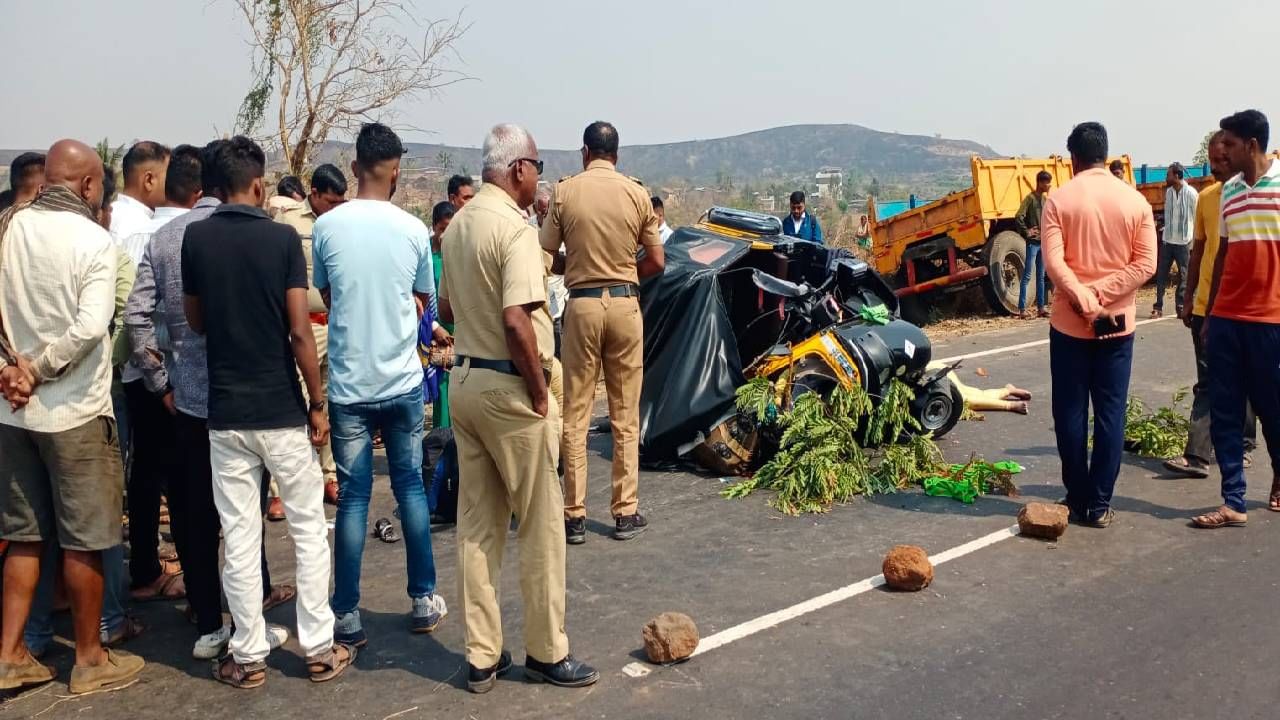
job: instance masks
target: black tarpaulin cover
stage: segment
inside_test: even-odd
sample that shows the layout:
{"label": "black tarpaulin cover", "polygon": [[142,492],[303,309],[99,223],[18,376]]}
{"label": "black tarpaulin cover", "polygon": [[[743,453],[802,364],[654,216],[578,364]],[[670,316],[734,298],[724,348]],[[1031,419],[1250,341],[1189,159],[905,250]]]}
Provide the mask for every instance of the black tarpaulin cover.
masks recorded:
{"label": "black tarpaulin cover", "polygon": [[745,382],[733,327],[721,296],[720,274],[748,253],[752,242],[730,238],[695,228],[677,229],[665,246],[665,269],[663,274],[646,279],[642,284],[640,300],[644,325],[644,378],[640,406],[640,452],[647,462],[677,459],[679,449],[727,417],[733,410],[736,389]]}

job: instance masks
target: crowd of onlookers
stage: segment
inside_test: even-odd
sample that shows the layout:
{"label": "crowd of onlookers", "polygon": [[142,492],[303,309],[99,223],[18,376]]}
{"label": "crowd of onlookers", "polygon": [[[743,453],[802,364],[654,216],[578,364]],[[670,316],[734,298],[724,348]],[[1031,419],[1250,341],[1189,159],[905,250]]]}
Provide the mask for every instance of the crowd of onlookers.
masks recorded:
{"label": "crowd of onlookers", "polygon": [[[52,614],[71,608],[75,645],[72,693],[116,686],[139,674],[144,661],[117,648],[147,630],[129,611],[131,603],[187,599],[196,659],[212,660],[216,680],[243,689],[265,683],[267,653],[288,641],[289,629],[264,622],[264,611],[293,601],[298,639],[314,682],[342,675],[369,640],[360,616],[360,581],[377,446],[383,447],[406,550],[407,630],[432,633],[450,612],[438,586],[430,534],[449,485],[456,504],[459,580],[470,690],[486,693],[513,662],[503,643],[496,583],[512,518],[520,549],[527,677],[567,687],[592,685],[600,674],[569,654],[565,623],[565,546],[586,543],[586,436],[599,379],[604,377],[613,439],[610,512],[615,540],[632,540],[649,527],[638,501],[639,394],[644,371],[639,280],[663,272],[668,229],[660,200],[617,171],[619,132],[599,121],[583,131],[583,172],[549,187],[534,139],[520,125],[496,125],[484,139],[481,182],[455,175],[427,223],[393,204],[405,147],[386,125],[366,124],[357,137],[353,194],[343,170],[330,163],[267,187],[265,151],[245,136],[171,148],[145,140],[128,149],[118,175],[87,145],[70,139],[14,160],[0,215],[0,532],[4,555],[0,690],[47,682],[55,672],[40,661],[53,636]],[[1205,478],[1214,456],[1221,470],[1224,506],[1193,519],[1204,529],[1246,524],[1244,473],[1260,419],[1276,468],[1267,508],[1280,512],[1280,199],[1280,163],[1266,156],[1270,127],[1261,112],[1247,111],[1223,119],[1207,150],[1215,182],[1196,194],[1180,165],[1171,168],[1160,244],[1149,203],[1107,169],[1107,131],[1096,122],[1076,125],[1067,142],[1075,177],[1054,191],[1043,174],[1016,221],[1057,292],[1050,313],[1041,280],[1034,297],[1049,320],[1053,415],[1070,518],[1098,528],[1110,525],[1133,354],[1136,290],[1158,271],[1157,318],[1170,264],[1184,269],[1174,306],[1191,331],[1198,373],[1187,452],[1167,464],[1175,472]],[[296,584],[272,583],[265,553],[264,518],[286,522],[295,548]],[[796,193],[783,233],[822,243],[821,228]],[[428,430],[439,437],[443,465],[423,464]],[[338,506],[330,543],[324,503]],[[161,543],[161,526],[169,526],[174,548]]]}
{"label": "crowd of onlookers", "polygon": [[[607,380],[614,433],[614,538],[631,540],[648,526],[637,504],[641,328],[637,303],[639,277],[663,270],[661,203],[616,170],[619,135],[609,123],[594,123],[584,132],[583,172],[549,193],[534,140],[518,125],[496,126],[485,139],[482,183],[455,175],[427,224],[393,204],[405,146],[388,127],[372,122],[357,137],[353,195],[342,170],[328,163],[312,170],[308,184],[289,176],[267,189],[265,151],[245,136],[171,148],[146,140],[129,148],[118,174],[84,143],[67,139],[15,159],[0,218],[0,528],[4,556],[3,619],[0,623],[0,690],[48,682],[55,672],[40,661],[53,637],[52,614],[65,605],[72,613],[76,652],[70,687],[76,694],[119,685],[140,673],[144,661],[118,648],[147,630],[128,610],[133,603],[186,599],[195,659],[212,660],[216,680],[243,689],[265,683],[267,653],[288,641],[288,629],[264,622],[264,611],[291,601],[296,605],[297,637],[313,682],[342,675],[369,640],[360,617],[360,575],[374,475],[374,447],[383,447],[406,550],[407,630],[432,633],[449,612],[438,585],[429,529],[444,513],[441,484],[453,485],[470,689],[484,693],[512,663],[503,647],[494,578],[510,520],[517,521],[526,616],[526,676],[570,688],[593,684],[599,673],[568,654],[564,617],[565,545],[583,542],[586,427],[600,372]],[[265,553],[264,518],[286,522],[296,553],[296,584],[272,583]],[[441,432],[445,472],[424,467],[424,434]],[[323,503],[337,504],[332,554]],[[398,539],[381,521],[378,536]],[[167,524],[173,549],[160,541]]]}

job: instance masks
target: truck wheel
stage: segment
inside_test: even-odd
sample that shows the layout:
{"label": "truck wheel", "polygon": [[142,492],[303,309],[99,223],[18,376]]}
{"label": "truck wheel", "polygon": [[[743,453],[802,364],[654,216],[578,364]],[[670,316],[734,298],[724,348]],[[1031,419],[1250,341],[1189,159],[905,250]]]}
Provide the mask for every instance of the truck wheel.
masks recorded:
{"label": "truck wheel", "polygon": [[922,432],[931,432],[934,439],[940,438],[954,428],[963,413],[964,403],[961,393],[947,378],[942,377],[920,392],[912,405],[913,414],[922,427]]}
{"label": "truck wheel", "polygon": [[[1026,243],[1020,234],[1011,230],[1004,230],[989,239],[984,249],[984,263],[988,270],[988,274],[983,283],[989,304],[996,313],[1012,315],[1018,313],[1018,300],[1021,276],[1025,267],[1026,255]],[[1033,305],[1035,289],[1032,284],[1028,289],[1027,306]]]}

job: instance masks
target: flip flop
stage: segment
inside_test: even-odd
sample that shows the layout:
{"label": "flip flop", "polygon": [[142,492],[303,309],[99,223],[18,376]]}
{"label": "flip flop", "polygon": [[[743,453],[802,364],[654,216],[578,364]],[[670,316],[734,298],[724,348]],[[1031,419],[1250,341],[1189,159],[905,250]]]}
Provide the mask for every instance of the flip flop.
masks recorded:
{"label": "flip flop", "polygon": [[1275,512],[1280,512],[1280,477],[1274,478],[1269,497],[1268,506],[1268,510]]}

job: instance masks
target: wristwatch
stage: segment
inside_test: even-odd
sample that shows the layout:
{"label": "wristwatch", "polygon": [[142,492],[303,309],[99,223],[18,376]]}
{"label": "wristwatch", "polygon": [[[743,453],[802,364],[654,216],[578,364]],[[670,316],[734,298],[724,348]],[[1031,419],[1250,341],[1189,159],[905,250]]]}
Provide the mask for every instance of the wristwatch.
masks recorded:
{"label": "wristwatch", "polygon": [[326,401],[322,400],[314,401],[309,404],[309,411],[313,412],[324,411],[326,407]]}

